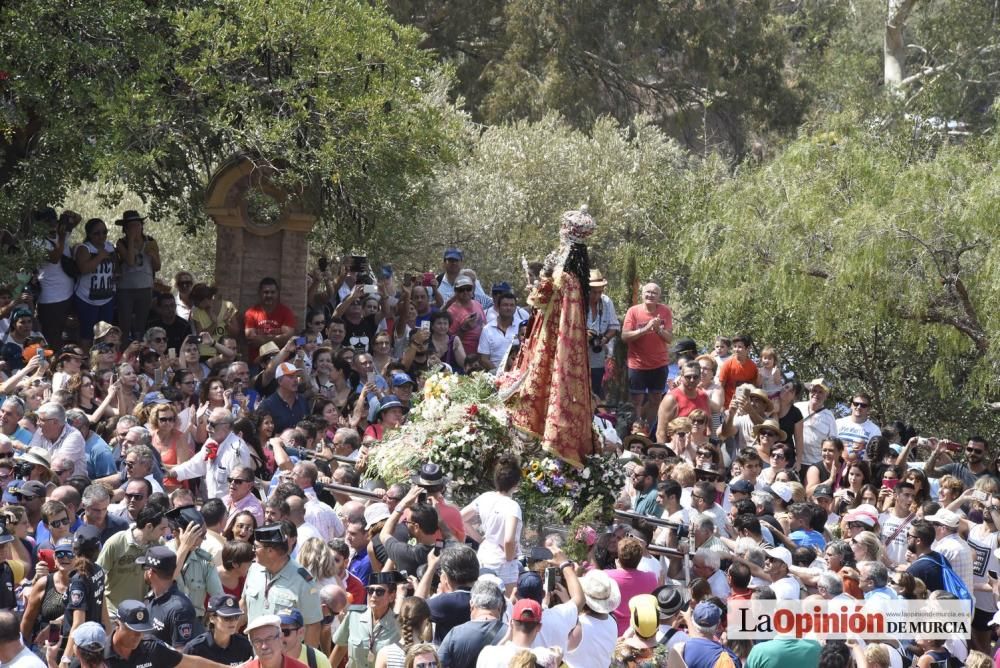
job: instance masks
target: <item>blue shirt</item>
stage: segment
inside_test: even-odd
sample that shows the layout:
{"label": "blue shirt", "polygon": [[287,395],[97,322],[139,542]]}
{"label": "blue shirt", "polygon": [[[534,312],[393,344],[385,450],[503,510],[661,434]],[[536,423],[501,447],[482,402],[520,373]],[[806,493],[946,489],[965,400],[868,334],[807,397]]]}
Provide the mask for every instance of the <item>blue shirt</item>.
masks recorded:
{"label": "blue shirt", "polygon": [[33,437],[32,433],[23,427],[19,427],[13,432],[12,437],[13,439],[25,445],[29,445]]}
{"label": "blue shirt", "polygon": [[356,576],[366,587],[369,581],[369,577],[372,571],[371,561],[367,551],[363,552],[359,552],[349,564],[348,568],[349,572]]}
{"label": "blue shirt", "polygon": [[[36,528],[35,537],[36,546],[41,547],[50,543],[51,541],[51,536],[50,532],[44,524],[44,520],[39,522]],[[70,529],[71,533],[75,533],[83,524],[82,518],[77,517],[72,525]]]}
{"label": "blue shirt", "polygon": [[789,534],[789,539],[793,541],[798,547],[806,547],[815,548],[822,552],[825,548],[826,544],[825,540],[821,534],[812,530],[798,530]]}
{"label": "blue shirt", "polygon": [[276,391],[259,404],[257,411],[271,415],[274,422],[274,433],[279,434],[286,429],[292,428],[308,415],[308,405],[303,396],[297,394],[291,406],[287,404]]}
{"label": "blue shirt", "polygon": [[114,458],[110,446],[106,443],[102,437],[95,432],[91,432],[90,436],[85,440],[85,450],[87,458],[87,463],[88,475],[91,480],[111,475],[116,472],[116,468]]}

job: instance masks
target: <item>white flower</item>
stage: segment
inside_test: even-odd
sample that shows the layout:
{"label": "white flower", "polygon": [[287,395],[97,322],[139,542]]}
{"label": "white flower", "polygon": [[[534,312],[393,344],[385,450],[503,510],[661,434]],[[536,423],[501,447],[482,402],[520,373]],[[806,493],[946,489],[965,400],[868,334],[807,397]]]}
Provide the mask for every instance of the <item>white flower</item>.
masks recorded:
{"label": "white flower", "polygon": [[581,473],[581,477],[585,480],[589,479],[591,475],[591,471],[589,467],[585,467]]}

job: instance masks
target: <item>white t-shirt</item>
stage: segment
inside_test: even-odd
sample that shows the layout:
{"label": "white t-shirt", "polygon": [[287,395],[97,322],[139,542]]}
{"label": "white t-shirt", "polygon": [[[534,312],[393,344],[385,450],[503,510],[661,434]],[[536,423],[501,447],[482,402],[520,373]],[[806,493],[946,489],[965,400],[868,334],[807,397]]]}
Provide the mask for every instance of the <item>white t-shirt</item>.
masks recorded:
{"label": "white t-shirt", "polygon": [[850,415],[836,420],[837,435],[841,440],[845,442],[845,451],[851,448],[850,442],[862,441],[866,444],[872,438],[881,435],[881,431],[879,427],[869,419],[862,423],[856,423]]}
{"label": "white t-shirt", "polygon": [[[569,634],[576,625],[579,615],[575,602],[567,601],[542,611],[542,627],[532,643],[532,648],[543,647],[560,647],[565,655],[567,648]],[[613,625],[615,620],[611,619]]]}
{"label": "white t-shirt", "polygon": [[581,640],[578,646],[564,655],[564,661],[569,668],[607,668],[610,664],[617,638],[617,626],[614,620],[610,615],[603,619],[596,619],[589,615],[580,615],[579,618],[582,634]]}
{"label": "white t-shirt", "polygon": [[809,465],[821,462],[822,458],[822,441],[837,436],[837,427],[835,415],[828,409],[822,409],[814,414],[810,411],[808,400],[794,404],[800,411],[804,418],[803,425],[803,463]]}
{"label": "white t-shirt", "polygon": [[38,658],[32,651],[25,647],[9,661],[3,664],[4,668],[47,668],[45,663]]}
{"label": "white t-shirt", "polygon": [[[885,546],[888,558],[895,564],[905,563],[906,559],[907,547],[907,529],[905,528],[898,532],[891,544]],[[879,518],[879,524],[881,528],[880,537],[883,543],[891,536],[893,535],[906,519],[906,517],[900,518],[892,513],[887,512],[882,514]]]}
{"label": "white t-shirt", "polygon": [[[476,662],[476,668],[507,668],[514,656],[527,648],[508,643],[495,646],[487,646],[483,648]],[[541,660],[546,660],[551,657],[551,653],[544,648],[532,648],[531,650],[536,656],[541,666]]]}
{"label": "white t-shirt", "polygon": [[480,545],[478,553],[480,564],[484,567],[498,567],[507,561],[504,548],[504,536],[507,517],[514,516],[517,520],[517,526],[515,534],[515,543],[519,545],[523,525],[521,508],[516,501],[495,491],[483,493],[470,504],[475,507],[480,519],[483,540]]}
{"label": "white t-shirt", "polygon": [[770,588],[774,591],[777,600],[800,600],[800,583],[793,576],[787,576],[769,584]]}
{"label": "white t-shirt", "polygon": [[[38,298],[38,303],[45,304],[61,302],[72,298],[75,281],[64,272],[60,262],[50,263],[43,261],[39,266],[38,276],[40,288],[40,294]],[[39,241],[38,245],[44,250],[46,254],[55,248],[55,243],[53,239],[47,238]],[[72,259],[71,243],[66,239],[63,249],[63,256]]]}

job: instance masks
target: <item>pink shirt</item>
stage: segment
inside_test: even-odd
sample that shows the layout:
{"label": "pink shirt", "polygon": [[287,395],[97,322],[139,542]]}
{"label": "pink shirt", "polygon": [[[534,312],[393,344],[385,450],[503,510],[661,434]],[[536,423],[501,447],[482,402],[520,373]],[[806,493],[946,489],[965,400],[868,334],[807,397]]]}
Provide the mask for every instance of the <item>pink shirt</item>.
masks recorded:
{"label": "pink shirt", "polygon": [[248,493],[244,498],[237,502],[233,503],[229,494],[222,498],[224,505],[230,510],[227,517],[227,526],[238,513],[245,511],[249,512],[254,516],[258,527],[264,525],[264,516],[263,507],[259,501],[252,493]]}
{"label": "pink shirt", "polygon": [[[466,353],[473,355],[477,354],[480,337],[486,322],[486,316],[482,306],[474,299],[464,305],[456,301],[447,309],[452,318],[452,324],[449,330],[449,334],[459,336]],[[462,329],[461,326],[470,315],[476,315],[476,325],[468,329]]]}
{"label": "pink shirt", "polygon": [[656,575],[652,573],[635,569],[613,569],[606,571],[607,576],[618,584],[621,595],[621,604],[611,613],[617,624],[619,637],[629,628],[630,620],[629,602],[634,595],[649,594],[659,585]]}

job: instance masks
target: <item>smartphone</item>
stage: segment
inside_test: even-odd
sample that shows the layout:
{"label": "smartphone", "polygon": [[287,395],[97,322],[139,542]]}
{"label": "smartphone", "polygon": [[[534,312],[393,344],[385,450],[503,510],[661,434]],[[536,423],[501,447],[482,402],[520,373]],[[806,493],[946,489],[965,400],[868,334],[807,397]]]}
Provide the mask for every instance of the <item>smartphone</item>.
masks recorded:
{"label": "smartphone", "polygon": [[421,505],[427,505],[428,501],[428,496],[426,492],[426,491],[422,492],[418,495],[418,503]]}
{"label": "smartphone", "polygon": [[366,383],[369,384],[375,384],[376,382],[376,375],[373,373],[368,373],[366,379]]}
{"label": "smartphone", "polygon": [[300,336],[295,339],[295,344],[298,346],[302,346],[306,344],[307,340],[305,336]]}
{"label": "smartphone", "polygon": [[985,503],[989,502],[990,498],[989,493],[979,490],[974,490],[972,495],[975,500]]}
{"label": "smartphone", "polygon": [[175,348],[169,348],[167,352],[168,352],[168,358],[172,360],[176,360],[177,358],[177,353]]}
{"label": "smartphone", "polygon": [[882,482],[882,486],[887,488],[891,490],[894,489],[899,482],[898,477],[893,479],[884,479]]}
{"label": "smartphone", "polygon": [[437,541],[435,541],[433,551],[435,556],[440,556],[441,552],[444,547],[444,543],[441,539]]}
{"label": "smartphone", "polygon": [[956,453],[961,450],[962,446],[961,444],[953,441],[946,441],[945,446],[949,452]]}
{"label": "smartphone", "polygon": [[200,344],[201,341],[199,336],[195,335],[188,335],[184,341],[184,345],[193,344]]}
{"label": "smartphone", "polygon": [[321,272],[326,272],[328,267],[329,261],[327,257],[323,256],[318,259],[318,267]]}
{"label": "smartphone", "polygon": [[40,361],[44,359],[45,348],[39,347],[36,352],[36,356],[40,359]]}
{"label": "smartphone", "polygon": [[424,272],[422,279],[422,285],[425,287],[431,287],[434,279],[434,275],[433,272]]}
{"label": "smartphone", "polygon": [[48,627],[48,644],[52,646],[58,645],[60,641],[61,637],[61,630],[60,626],[54,623],[50,623]]}
{"label": "smartphone", "polygon": [[377,294],[379,288],[375,285],[367,285],[367,284],[363,286],[363,290],[364,294],[368,295],[372,295]]}
{"label": "smartphone", "polygon": [[420,325],[420,329],[426,331],[430,331],[431,325],[430,321],[428,320],[423,320]]}
{"label": "smartphone", "polygon": [[557,569],[554,567],[546,567],[544,573],[544,590],[546,593],[550,593],[554,591],[556,586],[556,581]]}

